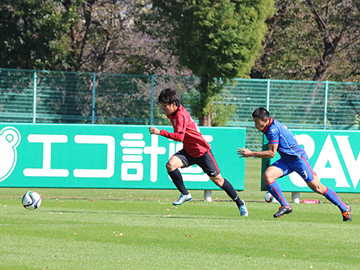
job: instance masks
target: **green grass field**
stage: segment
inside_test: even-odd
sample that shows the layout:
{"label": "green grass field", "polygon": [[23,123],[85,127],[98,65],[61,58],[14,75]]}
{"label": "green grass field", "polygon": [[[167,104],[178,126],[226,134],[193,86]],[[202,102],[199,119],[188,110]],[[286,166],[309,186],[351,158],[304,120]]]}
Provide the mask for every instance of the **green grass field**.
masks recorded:
{"label": "green grass field", "polygon": [[[203,202],[203,191],[191,191],[194,200],[176,208],[171,204],[179,196],[178,192],[173,190],[45,189],[34,189],[42,195],[42,206],[34,211],[25,210],[21,204],[21,196],[29,189],[20,189],[0,188],[0,269],[183,269],[360,269],[360,224],[357,214],[359,207],[357,194],[339,194],[344,202],[351,204],[353,212],[353,222],[344,223],[338,209],[324,200],[322,196],[312,193],[301,194],[301,198],[320,199],[325,203],[316,205],[292,204],[294,213],[275,220],[272,216],[279,206],[273,203],[265,203],[263,199],[264,193],[260,191],[260,160],[248,159],[246,163],[246,181],[245,190],[239,195],[248,202],[249,218],[240,217],[238,210],[223,191],[213,191],[213,202]],[[291,201],[291,194],[286,192],[286,197]]]}

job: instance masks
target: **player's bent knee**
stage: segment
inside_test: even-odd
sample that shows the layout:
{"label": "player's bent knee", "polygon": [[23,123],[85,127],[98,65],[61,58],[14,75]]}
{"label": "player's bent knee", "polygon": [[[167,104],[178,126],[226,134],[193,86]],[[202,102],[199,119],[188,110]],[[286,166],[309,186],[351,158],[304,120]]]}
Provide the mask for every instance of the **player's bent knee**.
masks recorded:
{"label": "player's bent knee", "polygon": [[316,186],[318,187],[313,187],[312,190],[317,193],[322,194],[320,187]]}
{"label": "player's bent knee", "polygon": [[319,186],[317,187],[315,192],[321,194],[321,195],[325,195],[326,191],[326,187],[325,189],[323,186]]}
{"label": "player's bent knee", "polygon": [[170,159],[166,164],[166,168],[168,172],[174,171],[175,170],[184,166],[184,165],[181,161],[179,162],[180,161]]}
{"label": "player's bent knee", "polygon": [[265,184],[265,185],[269,185],[284,175],[283,171],[279,168],[274,166],[269,166],[265,171],[262,178]]}
{"label": "player's bent knee", "polygon": [[173,166],[175,165],[169,162],[166,163],[166,168],[168,172],[169,172],[173,171],[177,169],[176,166]]}
{"label": "player's bent knee", "polygon": [[324,195],[326,191],[326,188],[321,187],[323,186],[318,185],[314,185],[310,184],[312,182],[308,183],[308,186],[315,192],[319,194],[320,194]]}
{"label": "player's bent knee", "polygon": [[214,184],[215,184],[221,188],[222,187],[224,183],[224,179],[219,175],[215,177],[210,177],[210,178]]}
{"label": "player's bent knee", "polygon": [[312,180],[313,181],[307,182],[307,185],[315,192],[322,195],[326,195],[325,194],[327,190],[327,187],[322,184],[317,177]]}
{"label": "player's bent knee", "polygon": [[269,185],[277,179],[275,179],[273,178],[268,175],[265,174],[264,173],[262,178],[265,185]]}
{"label": "player's bent knee", "polygon": [[214,184],[215,184],[220,187],[222,187],[222,185],[220,181],[221,180],[212,180]]}

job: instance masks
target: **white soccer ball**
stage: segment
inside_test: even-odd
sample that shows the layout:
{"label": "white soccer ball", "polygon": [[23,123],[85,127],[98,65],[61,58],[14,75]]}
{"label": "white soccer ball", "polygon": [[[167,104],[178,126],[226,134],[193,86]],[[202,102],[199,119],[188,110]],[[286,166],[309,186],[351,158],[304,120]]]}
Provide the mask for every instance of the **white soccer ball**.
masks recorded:
{"label": "white soccer ball", "polygon": [[266,202],[269,203],[270,203],[274,200],[276,200],[270,192],[266,192],[264,197]]}
{"label": "white soccer ball", "polygon": [[29,210],[34,210],[40,207],[41,203],[41,198],[39,194],[37,192],[33,191],[29,191],[25,193],[22,198],[22,203],[25,208]]}

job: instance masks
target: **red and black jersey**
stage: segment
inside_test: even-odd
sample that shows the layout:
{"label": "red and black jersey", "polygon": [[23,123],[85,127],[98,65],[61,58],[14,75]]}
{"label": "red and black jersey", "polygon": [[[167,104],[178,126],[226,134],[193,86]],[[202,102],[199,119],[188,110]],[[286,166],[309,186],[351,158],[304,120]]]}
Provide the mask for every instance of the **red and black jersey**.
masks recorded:
{"label": "red and black jersey", "polygon": [[190,155],[194,157],[198,157],[203,155],[210,150],[210,146],[203,137],[196,122],[192,119],[188,111],[181,105],[180,105],[174,114],[166,116],[170,119],[174,129],[174,134],[164,130],[160,130],[160,135],[176,141],[179,141],[183,143],[183,149]]}

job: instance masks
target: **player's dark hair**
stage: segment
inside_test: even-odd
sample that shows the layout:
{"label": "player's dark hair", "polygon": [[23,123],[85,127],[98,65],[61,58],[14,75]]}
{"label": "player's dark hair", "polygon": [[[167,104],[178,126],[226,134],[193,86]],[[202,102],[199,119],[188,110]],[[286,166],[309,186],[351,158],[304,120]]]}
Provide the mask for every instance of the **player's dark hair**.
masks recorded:
{"label": "player's dark hair", "polygon": [[262,120],[264,120],[266,118],[270,119],[270,114],[265,108],[261,107],[258,108],[253,111],[252,116],[254,118],[258,118]]}
{"label": "player's dark hair", "polygon": [[167,89],[162,90],[158,98],[159,103],[162,102],[164,103],[171,104],[174,102],[176,103],[176,106],[180,106],[180,97],[178,93],[174,90],[169,88],[165,88]]}

